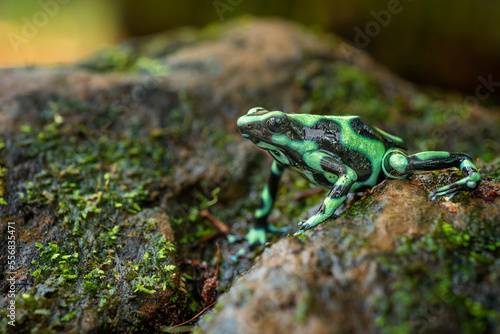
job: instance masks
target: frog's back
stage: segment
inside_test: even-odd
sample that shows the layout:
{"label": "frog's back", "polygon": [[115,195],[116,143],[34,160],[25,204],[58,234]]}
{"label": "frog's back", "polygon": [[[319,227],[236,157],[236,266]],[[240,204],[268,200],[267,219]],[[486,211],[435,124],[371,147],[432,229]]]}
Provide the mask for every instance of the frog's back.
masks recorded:
{"label": "frog's back", "polygon": [[350,125],[351,129],[360,135],[366,138],[374,140],[378,140],[384,144],[386,150],[390,148],[397,148],[406,149],[406,147],[403,140],[400,138],[368,124],[359,116],[353,116],[350,121]]}
{"label": "frog's back", "polygon": [[365,122],[360,116],[325,116],[302,114],[293,114],[293,118],[305,125],[311,130],[321,129],[326,137],[333,138],[340,140],[341,132],[348,132],[353,131],[363,138],[381,142],[384,146],[386,150],[390,148],[399,148],[406,149],[405,145],[402,139],[370,125]]}

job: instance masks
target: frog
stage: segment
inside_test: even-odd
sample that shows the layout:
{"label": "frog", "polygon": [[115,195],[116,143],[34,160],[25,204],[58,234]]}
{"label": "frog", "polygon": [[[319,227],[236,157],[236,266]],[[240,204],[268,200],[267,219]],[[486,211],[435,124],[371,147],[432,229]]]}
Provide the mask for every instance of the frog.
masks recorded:
{"label": "frog", "polygon": [[372,188],[387,179],[404,179],[417,172],[441,170],[451,168],[459,168],[465,177],[455,182],[441,187],[429,194],[431,202],[444,195],[450,198],[463,191],[472,191],[477,188],[481,180],[480,173],[470,156],[464,153],[452,153],[445,151],[428,151],[412,154],[407,153],[406,145],[402,139],[367,123],[359,116],[345,115],[340,116],[330,115],[295,114],[278,111],[270,111],[261,107],[255,107],[237,119],[237,126],[243,137],[249,140],[258,147],[269,152],[273,159],[268,180],[261,193],[259,206],[254,213],[255,222],[245,237],[249,244],[266,244],[268,232],[277,233],[278,229],[267,221],[273,207],[282,174],[288,168],[298,173],[312,184],[325,188],[328,192],[316,213],[307,219],[299,221],[299,230],[294,234],[300,234],[336,218],[335,212],[346,199],[349,193],[354,193]]}

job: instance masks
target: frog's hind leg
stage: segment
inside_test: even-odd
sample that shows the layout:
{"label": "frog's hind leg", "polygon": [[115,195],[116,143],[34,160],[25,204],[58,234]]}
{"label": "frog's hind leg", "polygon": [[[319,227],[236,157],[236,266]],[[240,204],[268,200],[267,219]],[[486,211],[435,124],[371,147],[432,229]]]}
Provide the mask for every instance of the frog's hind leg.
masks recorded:
{"label": "frog's hind leg", "polygon": [[448,195],[452,197],[460,191],[471,190],[475,189],[478,185],[481,179],[480,175],[477,168],[467,154],[461,153],[452,153],[441,151],[436,151],[422,152],[411,155],[407,155],[403,150],[397,149],[390,149],[385,153],[382,163],[382,167],[385,174],[390,178],[404,178],[409,174],[413,172],[424,171],[429,171],[456,167],[460,169],[465,177],[456,182],[438,189],[430,195],[431,200],[435,200],[439,196],[443,196]]}

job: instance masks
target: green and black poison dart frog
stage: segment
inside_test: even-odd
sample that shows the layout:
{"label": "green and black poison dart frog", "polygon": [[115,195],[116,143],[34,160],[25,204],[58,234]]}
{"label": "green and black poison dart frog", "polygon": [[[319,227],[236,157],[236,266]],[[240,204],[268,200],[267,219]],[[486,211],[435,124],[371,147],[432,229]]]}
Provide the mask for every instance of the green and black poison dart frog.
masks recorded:
{"label": "green and black poison dart frog", "polygon": [[466,177],[456,182],[438,189],[429,196],[433,201],[439,196],[447,195],[451,197],[460,191],[476,189],[481,179],[478,170],[469,156],[463,153],[452,153],[441,151],[431,151],[407,155],[403,140],[367,124],[359,116],[324,116],[305,114],[288,114],[278,111],[269,111],[263,108],[257,107],[250,110],[236,121],[242,135],[259,147],[268,151],[274,159],[268,184],[264,187],[261,197],[261,206],[255,211],[256,226],[250,230],[246,237],[250,244],[266,243],[266,231],[275,231],[274,227],[266,222],[274,202],[280,178],[285,168],[288,167],[298,172],[312,183],[328,189],[328,193],[317,213],[306,220],[299,223],[300,231],[307,230],[335,217],[334,212],[346,198],[348,193],[375,186],[386,178],[402,179],[413,172],[435,170],[458,167]]}

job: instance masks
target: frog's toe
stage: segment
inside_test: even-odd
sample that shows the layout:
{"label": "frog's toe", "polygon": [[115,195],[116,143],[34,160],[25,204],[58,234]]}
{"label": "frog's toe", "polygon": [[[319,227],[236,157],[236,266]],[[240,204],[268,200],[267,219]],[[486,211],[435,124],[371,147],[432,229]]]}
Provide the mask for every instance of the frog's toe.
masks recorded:
{"label": "frog's toe", "polygon": [[435,191],[429,195],[429,196],[432,201],[436,200],[437,197],[446,196],[452,198],[458,193],[461,191],[467,190],[467,187],[462,184],[458,183],[454,183],[440,188]]}
{"label": "frog's toe", "polygon": [[437,198],[438,197],[450,195],[453,197],[455,195],[458,190],[455,186],[454,188],[453,185],[447,185],[449,186],[445,186],[438,189],[429,195],[430,199],[434,202]]}
{"label": "frog's toe", "polygon": [[252,227],[244,237],[239,239],[239,241],[244,240],[248,242],[240,248],[233,257],[233,260],[237,261],[236,260],[244,255],[256,246],[261,245],[265,245],[267,241],[267,234],[265,228],[258,228]]}
{"label": "frog's toe", "polygon": [[300,230],[304,231],[309,229],[313,227],[313,224],[311,224],[310,220],[301,220],[298,224]]}
{"label": "frog's toe", "polygon": [[306,221],[301,221],[303,222],[299,222],[299,230],[297,231],[306,231],[316,226],[316,225],[311,224]]}
{"label": "frog's toe", "polygon": [[294,233],[294,236],[298,236],[304,234],[305,232],[304,230],[300,229],[298,230]]}

